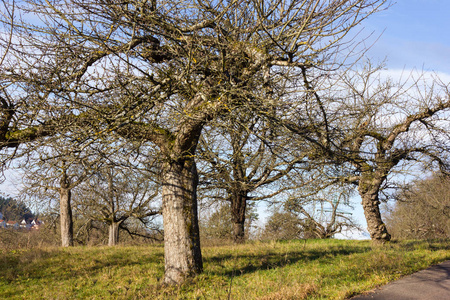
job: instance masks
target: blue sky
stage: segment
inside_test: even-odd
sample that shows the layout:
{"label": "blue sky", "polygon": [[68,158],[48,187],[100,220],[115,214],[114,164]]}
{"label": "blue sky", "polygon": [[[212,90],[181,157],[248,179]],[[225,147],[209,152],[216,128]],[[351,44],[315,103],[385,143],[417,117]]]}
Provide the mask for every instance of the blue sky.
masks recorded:
{"label": "blue sky", "polygon": [[391,69],[410,69],[415,68],[420,70],[441,72],[450,74],[450,19],[448,15],[450,12],[450,1],[444,0],[402,0],[394,2],[390,8],[372,16],[362,24],[365,28],[365,32],[374,32],[375,37],[381,35],[377,42],[368,53],[368,55],[378,60],[387,59],[387,67]]}

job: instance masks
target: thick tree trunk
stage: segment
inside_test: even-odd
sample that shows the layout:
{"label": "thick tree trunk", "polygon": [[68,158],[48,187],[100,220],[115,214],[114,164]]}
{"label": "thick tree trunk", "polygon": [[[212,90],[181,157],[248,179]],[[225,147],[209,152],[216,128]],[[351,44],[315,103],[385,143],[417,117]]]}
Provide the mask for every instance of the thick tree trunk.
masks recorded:
{"label": "thick tree trunk", "polygon": [[71,191],[65,175],[61,181],[60,194],[60,215],[61,235],[61,239],[62,247],[66,247],[73,246],[73,225],[71,205]]}
{"label": "thick tree trunk", "polygon": [[245,219],[243,222],[237,221],[238,222],[233,222],[233,242],[237,244],[243,243],[245,240]]}
{"label": "thick tree trunk", "polygon": [[200,273],[203,268],[199,234],[196,189],[197,191],[198,177],[195,162],[193,158],[188,158],[184,160],[164,163],[163,170],[162,179],[164,235],[165,263],[165,275],[164,282],[167,284],[179,284],[183,282],[186,277],[190,277]]}
{"label": "thick tree trunk", "polygon": [[372,241],[379,243],[384,243],[390,240],[391,237],[381,217],[379,205],[380,203],[378,193],[383,179],[375,180],[368,180],[360,180],[359,187],[359,192],[362,199],[362,203],[366,220],[368,226],[367,228],[371,236]]}
{"label": "thick tree trunk", "polygon": [[113,222],[109,224],[109,235],[108,246],[114,246],[118,244],[119,240],[119,230],[120,222]]}
{"label": "thick tree trunk", "polygon": [[231,200],[231,209],[233,225],[233,239],[234,243],[243,243],[245,239],[245,219],[247,199],[247,194],[244,192],[235,192]]}

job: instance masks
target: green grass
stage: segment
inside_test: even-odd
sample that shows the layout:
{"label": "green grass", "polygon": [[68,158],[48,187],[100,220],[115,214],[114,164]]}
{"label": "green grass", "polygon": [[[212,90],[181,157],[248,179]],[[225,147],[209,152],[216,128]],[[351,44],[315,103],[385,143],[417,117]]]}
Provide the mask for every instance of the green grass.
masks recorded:
{"label": "green grass", "polygon": [[450,251],[449,241],[413,241],[395,242],[381,246],[372,246],[369,241],[309,240],[305,241],[270,242],[264,243],[258,242],[233,246],[203,247],[204,273],[180,286],[174,287],[165,287],[160,284],[163,273],[163,246],[105,247],[77,247],[69,249],[54,248],[27,250],[10,250],[1,252],[0,265],[0,298],[17,299],[33,297],[39,299],[344,299],[445,260],[450,259]]}

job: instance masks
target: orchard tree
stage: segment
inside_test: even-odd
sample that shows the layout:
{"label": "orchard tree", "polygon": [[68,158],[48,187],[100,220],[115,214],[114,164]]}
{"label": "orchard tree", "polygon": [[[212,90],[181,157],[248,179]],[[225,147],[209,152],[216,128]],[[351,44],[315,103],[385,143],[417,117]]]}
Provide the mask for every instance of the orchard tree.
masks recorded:
{"label": "orchard tree", "polygon": [[[422,164],[426,166],[436,164],[447,171],[450,161],[448,155],[450,148],[448,143],[450,126],[448,115],[450,108],[450,95],[448,85],[435,78],[431,84],[422,78],[415,80],[409,88],[407,83],[377,82],[379,78],[373,79],[373,70],[367,69],[362,73],[344,77],[344,81],[349,93],[348,97],[341,103],[341,110],[345,109],[345,117],[349,122],[342,127],[348,127],[346,136],[340,140],[338,148],[351,166],[351,176],[346,177],[344,181],[357,184],[370,234],[373,240],[381,242],[387,241],[391,238],[380,215],[380,193],[390,176],[396,173],[400,173],[412,164]],[[358,118],[349,118],[356,114]]]}
{"label": "orchard tree", "polygon": [[84,176],[76,170],[74,170],[74,166],[67,162],[64,158],[51,161],[51,158],[45,161],[40,161],[32,167],[30,163],[27,168],[22,168],[27,170],[23,180],[26,186],[22,190],[22,195],[36,193],[42,195],[39,190],[43,190],[46,192],[51,189],[55,194],[59,196],[59,201],[58,205],[59,209],[60,234],[62,247],[69,247],[74,246],[73,229],[72,200],[72,189],[81,181]]}
{"label": "orchard tree", "polygon": [[[257,113],[266,113],[290,96],[287,90],[294,88],[301,69],[339,69],[340,58],[347,56],[337,54],[348,49],[348,40],[343,40],[349,31],[383,4],[384,0],[280,1],[150,1],[134,0],[125,2],[112,0],[98,1],[22,1],[18,10],[22,15],[20,20],[34,20],[28,24],[22,23],[12,29],[13,38],[9,46],[10,64],[18,67],[6,70],[4,75],[27,87],[27,92],[39,99],[45,96],[48,103],[67,104],[58,113],[68,115],[73,119],[85,120],[86,131],[93,135],[116,133],[132,141],[155,144],[161,153],[162,206],[164,222],[165,246],[165,283],[181,283],[186,277],[201,273],[202,263],[199,237],[196,193],[198,178],[194,157],[202,129],[209,122],[219,116],[231,114],[235,108],[245,106],[251,108]],[[10,25],[10,20],[6,17],[3,22]]]}
{"label": "orchard tree", "polygon": [[323,179],[316,179],[325,182],[320,189],[311,189],[311,187],[293,192],[283,206],[285,211],[298,216],[302,230],[305,236],[322,239],[331,238],[336,234],[346,230],[359,229],[359,227],[353,219],[350,211],[353,208],[350,203],[350,198],[353,192],[352,187],[339,185],[339,183],[334,180],[330,182],[322,178]]}
{"label": "orchard tree", "polygon": [[444,170],[449,170],[449,129],[450,93],[448,83],[444,83],[436,77],[420,73],[416,79],[412,73],[407,80],[395,81],[381,77],[381,67],[374,67],[369,63],[359,69],[345,72],[336,78],[318,78],[312,81],[305,76],[304,83],[310,92],[309,96],[316,105],[309,108],[310,116],[321,120],[313,130],[307,131],[293,119],[283,121],[284,125],[315,146],[315,151],[310,152],[310,157],[317,163],[335,165],[340,171],[336,174],[330,174],[331,178],[355,185],[361,197],[369,232],[373,241],[380,243],[388,242],[391,237],[382,219],[380,211],[380,195],[399,174],[407,175],[414,165],[430,166],[437,165]]}
{"label": "orchard tree", "polygon": [[144,224],[148,222],[148,218],[159,214],[159,209],[155,202],[155,198],[158,194],[158,186],[146,175],[131,168],[126,168],[118,166],[107,165],[96,171],[90,178],[79,185],[75,192],[77,196],[76,207],[89,219],[103,222],[107,224],[109,228],[109,236],[108,245],[111,246],[117,245],[119,241],[119,228],[126,230],[126,221],[132,218],[138,220]]}
{"label": "orchard tree", "polygon": [[295,183],[288,180],[281,181],[287,177],[296,166],[299,172],[298,166],[302,162],[301,149],[292,149],[287,153],[283,150],[289,146],[289,137],[287,132],[285,136],[279,127],[276,133],[258,117],[240,112],[242,113],[236,123],[231,120],[224,120],[214,129],[206,130],[201,140],[198,157],[201,161],[201,195],[209,201],[228,201],[231,212],[232,220],[233,242],[238,243],[244,242],[247,205],[249,201],[268,200],[290,189],[298,188],[301,181]]}
{"label": "orchard tree", "polygon": [[[63,247],[74,246],[73,229],[72,200],[72,190],[85,180],[102,165],[102,157],[98,156],[95,148],[97,144],[93,143],[87,148],[84,144],[82,148],[78,142],[72,142],[78,140],[79,136],[71,134],[63,136],[58,134],[44,140],[40,140],[39,143],[32,145],[25,143],[23,145],[28,147],[23,150],[19,148],[16,155],[17,159],[16,167],[22,171],[24,185],[22,194],[30,196],[43,195],[46,191],[51,190],[55,192],[59,195],[59,214],[61,234],[61,243]],[[37,202],[42,200],[35,197],[34,197]]]}

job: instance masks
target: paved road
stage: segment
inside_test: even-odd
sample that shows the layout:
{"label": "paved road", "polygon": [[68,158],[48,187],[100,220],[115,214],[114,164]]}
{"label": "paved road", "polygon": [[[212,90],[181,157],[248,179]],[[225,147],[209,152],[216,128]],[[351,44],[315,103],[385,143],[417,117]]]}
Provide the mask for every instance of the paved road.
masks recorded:
{"label": "paved road", "polygon": [[375,290],[368,294],[354,297],[350,300],[366,300],[370,299],[375,300],[413,300],[417,299],[436,300],[450,300],[450,260],[443,263],[436,265],[424,270],[390,283]]}

